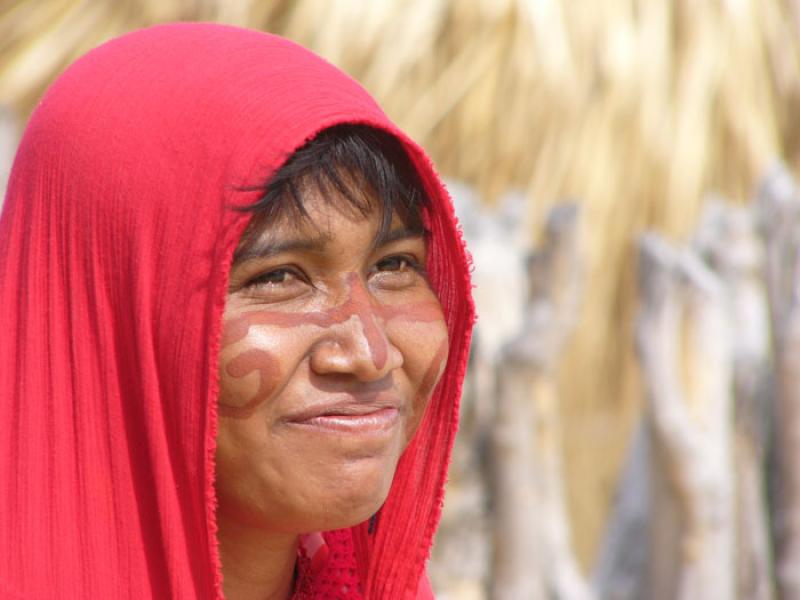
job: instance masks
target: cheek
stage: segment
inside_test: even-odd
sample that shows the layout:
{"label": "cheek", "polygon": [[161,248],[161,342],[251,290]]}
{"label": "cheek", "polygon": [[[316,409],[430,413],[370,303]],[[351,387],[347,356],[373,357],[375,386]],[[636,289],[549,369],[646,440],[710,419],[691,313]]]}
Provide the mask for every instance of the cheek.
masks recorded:
{"label": "cheek", "polygon": [[429,363],[428,367],[423,375],[417,395],[418,402],[423,402],[427,404],[435,388],[444,372],[446,366],[449,353],[449,342],[445,329],[445,333],[441,339],[437,349]]}
{"label": "cheek", "polygon": [[281,370],[279,360],[270,352],[259,347],[243,346],[240,350],[231,352],[231,356],[228,360],[222,359],[220,363],[220,392],[218,408],[220,416],[243,418],[251,416],[273,393],[280,378]]}
{"label": "cheek", "polygon": [[411,388],[412,408],[406,435],[410,439],[418,427],[432,394],[444,371],[447,361],[449,347],[447,329],[443,320],[423,322],[418,321],[392,322],[389,332],[399,350],[403,353],[404,367]]}
{"label": "cheek", "polygon": [[224,320],[219,366],[220,389],[218,407],[220,416],[242,419],[247,419],[260,410],[280,387],[287,373],[291,371],[292,357],[298,352],[295,348],[298,337],[286,328],[265,325],[258,321],[260,313],[253,312]]}

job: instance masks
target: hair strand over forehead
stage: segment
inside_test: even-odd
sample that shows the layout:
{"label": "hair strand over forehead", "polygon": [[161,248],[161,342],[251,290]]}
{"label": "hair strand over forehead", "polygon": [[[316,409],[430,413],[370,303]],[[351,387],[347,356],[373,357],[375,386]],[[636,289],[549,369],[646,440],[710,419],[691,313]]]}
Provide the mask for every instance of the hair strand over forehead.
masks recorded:
{"label": "hair strand over forehead", "polygon": [[376,240],[387,232],[395,214],[409,227],[422,229],[421,211],[428,206],[429,200],[417,172],[399,141],[389,133],[365,125],[343,124],[325,129],[292,153],[284,164],[263,186],[264,192],[258,201],[241,209],[255,213],[250,227],[243,237],[243,242],[249,240],[248,232],[257,230],[259,225],[272,222],[282,215],[304,218],[309,218],[304,199],[309,193],[316,192],[327,202],[340,204],[339,208],[366,216],[376,207],[381,217]]}

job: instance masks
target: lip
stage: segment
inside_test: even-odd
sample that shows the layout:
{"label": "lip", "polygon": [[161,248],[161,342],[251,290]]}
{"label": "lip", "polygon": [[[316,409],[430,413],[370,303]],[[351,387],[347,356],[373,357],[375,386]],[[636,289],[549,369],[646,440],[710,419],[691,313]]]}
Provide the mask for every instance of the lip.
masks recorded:
{"label": "lip", "polygon": [[289,416],[286,420],[289,424],[335,433],[366,434],[381,434],[391,431],[399,421],[400,413],[398,402],[388,401],[356,402],[351,401],[326,404],[310,407]]}

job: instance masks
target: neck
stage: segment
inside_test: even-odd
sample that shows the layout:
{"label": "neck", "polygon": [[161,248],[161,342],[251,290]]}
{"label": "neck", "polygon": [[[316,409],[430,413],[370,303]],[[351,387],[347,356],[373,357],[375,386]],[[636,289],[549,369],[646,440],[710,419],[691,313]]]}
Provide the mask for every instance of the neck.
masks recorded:
{"label": "neck", "polygon": [[298,536],[294,534],[277,534],[244,524],[217,512],[219,549],[223,579],[223,592],[227,600],[285,600],[291,597],[297,550]]}

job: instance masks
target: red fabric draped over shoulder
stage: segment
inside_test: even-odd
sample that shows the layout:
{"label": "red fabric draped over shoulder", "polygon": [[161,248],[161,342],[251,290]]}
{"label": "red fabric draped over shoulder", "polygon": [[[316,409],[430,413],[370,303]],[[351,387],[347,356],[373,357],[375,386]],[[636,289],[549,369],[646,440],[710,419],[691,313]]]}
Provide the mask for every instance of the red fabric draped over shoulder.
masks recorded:
{"label": "red fabric draped over shoulder", "polygon": [[[0,227],[0,596],[14,598],[221,598],[219,559],[216,546],[213,484],[219,335],[232,253],[249,217],[229,207],[253,202],[258,192],[242,191],[267,180],[293,150],[322,129],[338,123],[363,123],[391,132],[403,142],[433,201],[425,220],[432,233],[428,270],[445,312],[450,334],[450,360],[418,433],[403,456],[388,499],[378,516],[375,533],[368,534],[366,524],[326,535],[335,551],[350,554],[359,574],[363,596],[378,599],[415,597],[439,517],[473,318],[467,258],[446,191],[421,149],[403,135],[357,83],[302,47],[272,35],[220,25],[174,24],[138,31],[107,43],[78,60],[53,84],[33,114],[14,162]],[[336,571],[324,574],[335,585]]]}

